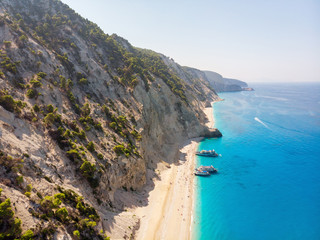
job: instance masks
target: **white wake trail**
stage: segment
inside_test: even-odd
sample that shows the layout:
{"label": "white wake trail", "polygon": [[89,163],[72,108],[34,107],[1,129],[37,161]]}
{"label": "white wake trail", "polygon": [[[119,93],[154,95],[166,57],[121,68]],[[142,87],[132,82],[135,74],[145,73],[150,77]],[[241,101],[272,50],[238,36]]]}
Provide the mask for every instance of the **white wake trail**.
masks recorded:
{"label": "white wake trail", "polygon": [[257,117],[255,117],[254,120],[260,123],[268,129],[271,130],[268,126]]}

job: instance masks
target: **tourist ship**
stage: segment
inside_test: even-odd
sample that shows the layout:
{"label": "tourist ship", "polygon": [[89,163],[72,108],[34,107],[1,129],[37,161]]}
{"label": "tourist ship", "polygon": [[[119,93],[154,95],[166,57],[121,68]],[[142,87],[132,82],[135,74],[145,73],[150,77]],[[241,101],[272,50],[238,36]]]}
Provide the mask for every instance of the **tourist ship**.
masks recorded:
{"label": "tourist ship", "polygon": [[196,169],[196,171],[206,171],[210,173],[216,173],[218,170],[211,165],[212,166],[201,166]]}
{"label": "tourist ship", "polygon": [[195,170],[194,174],[197,176],[210,176],[210,173],[208,171],[196,170]]}
{"label": "tourist ship", "polygon": [[201,156],[212,157],[216,157],[220,156],[214,151],[216,150],[202,150],[198,152],[196,152],[196,155]]}

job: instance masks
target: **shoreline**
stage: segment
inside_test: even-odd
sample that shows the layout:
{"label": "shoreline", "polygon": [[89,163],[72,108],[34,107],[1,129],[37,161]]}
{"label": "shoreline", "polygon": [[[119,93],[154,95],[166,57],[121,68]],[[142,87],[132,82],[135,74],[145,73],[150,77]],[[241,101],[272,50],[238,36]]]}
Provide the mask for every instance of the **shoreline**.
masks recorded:
{"label": "shoreline", "polygon": [[[159,178],[153,182],[154,184],[154,188],[149,194],[147,200],[149,205],[132,209],[132,211],[136,216],[140,218],[140,226],[135,235],[135,239],[191,239],[193,214],[194,210],[194,177],[193,173],[195,166],[195,153],[198,147],[199,142],[204,138],[200,137],[198,138],[189,139],[180,146],[180,152],[178,161],[174,164],[159,163],[158,169],[162,168],[163,169],[159,174]],[[212,106],[214,102],[211,102],[211,107],[206,107],[203,110],[208,120],[206,124],[207,127],[212,128],[214,124],[213,108]]]}
{"label": "shoreline", "polygon": [[214,114],[213,104],[216,102],[223,101],[221,100],[216,100],[218,101],[214,101],[210,103],[211,105],[211,107],[207,107],[203,109],[203,111],[208,119],[208,122],[206,124],[207,127],[212,128],[213,128],[215,123]]}

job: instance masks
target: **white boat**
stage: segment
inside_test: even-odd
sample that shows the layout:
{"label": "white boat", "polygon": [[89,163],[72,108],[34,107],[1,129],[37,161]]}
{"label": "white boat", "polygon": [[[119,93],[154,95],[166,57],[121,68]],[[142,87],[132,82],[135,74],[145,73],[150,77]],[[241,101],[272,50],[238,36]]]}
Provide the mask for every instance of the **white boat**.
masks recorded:
{"label": "white boat", "polygon": [[195,170],[194,174],[197,176],[210,176],[210,173],[207,171]]}
{"label": "white boat", "polygon": [[202,150],[197,152],[196,151],[196,155],[200,156],[213,157],[218,157],[219,155],[214,151],[216,150]]}
{"label": "white boat", "polygon": [[201,166],[196,169],[196,170],[201,171],[206,171],[210,173],[214,173],[217,172],[217,169],[215,168],[211,165],[212,166]]}

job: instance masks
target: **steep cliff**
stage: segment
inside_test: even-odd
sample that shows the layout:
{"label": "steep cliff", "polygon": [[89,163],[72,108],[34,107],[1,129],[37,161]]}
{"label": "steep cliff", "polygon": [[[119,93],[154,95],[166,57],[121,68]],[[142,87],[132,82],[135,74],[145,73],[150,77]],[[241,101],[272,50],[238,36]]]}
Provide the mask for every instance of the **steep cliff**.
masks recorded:
{"label": "steep cliff", "polygon": [[[149,50],[135,48],[127,41],[115,35],[107,35],[95,24],[82,18],[66,5],[56,0],[0,0],[0,172],[1,204],[6,203],[7,217],[0,216],[1,229],[6,239],[13,239],[30,228],[39,240],[53,235],[70,239],[77,235],[82,238],[101,239],[100,230],[107,231],[113,222],[105,216],[115,215],[125,207],[120,199],[115,198],[117,190],[133,192],[142,188],[146,182],[147,172],[154,170],[159,162],[173,163],[180,143],[186,139],[201,136],[221,136],[218,130],[211,132],[205,126],[206,119],[202,111],[204,104],[219,99],[214,90],[204,78],[204,74],[195,70],[189,71],[162,55]],[[138,220],[131,216],[134,225]],[[15,216],[9,207],[14,207]],[[14,217],[20,217],[22,223]]]}
{"label": "steep cliff", "polygon": [[244,87],[245,88],[248,87],[247,83],[244,82],[239,80],[227,78],[222,77],[220,74],[210,71],[203,71],[206,77],[208,82],[209,82],[211,87],[212,87],[218,92],[238,91],[242,91]]}

